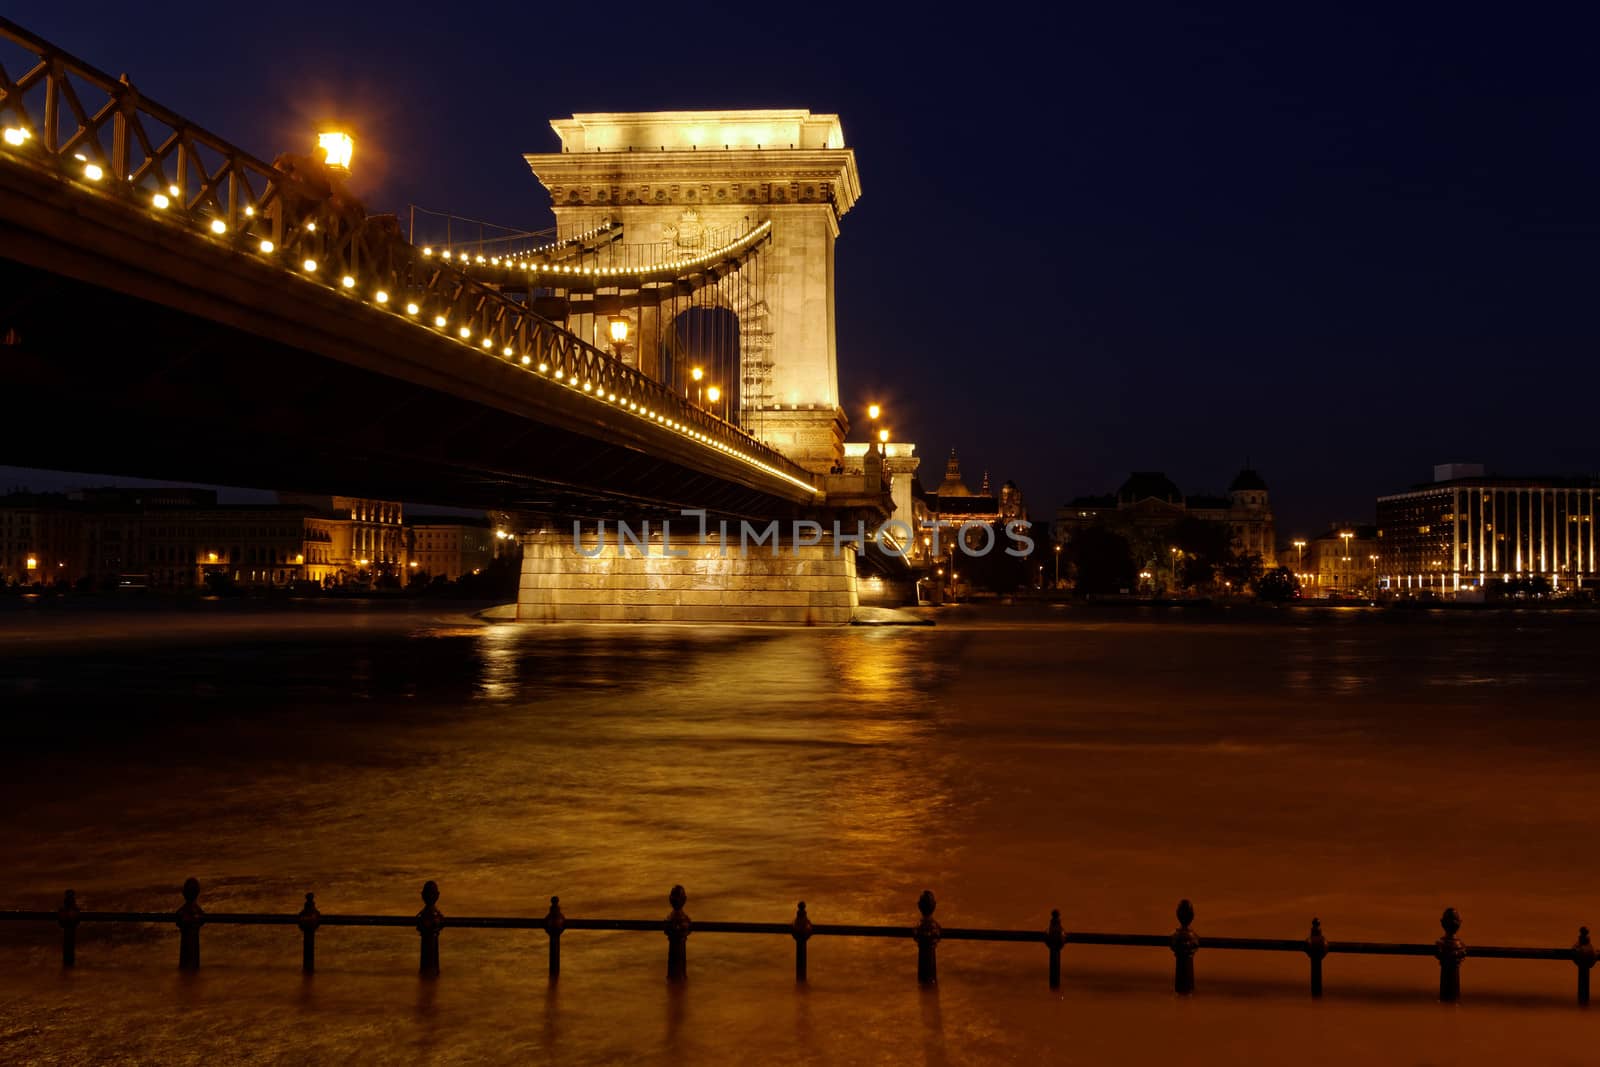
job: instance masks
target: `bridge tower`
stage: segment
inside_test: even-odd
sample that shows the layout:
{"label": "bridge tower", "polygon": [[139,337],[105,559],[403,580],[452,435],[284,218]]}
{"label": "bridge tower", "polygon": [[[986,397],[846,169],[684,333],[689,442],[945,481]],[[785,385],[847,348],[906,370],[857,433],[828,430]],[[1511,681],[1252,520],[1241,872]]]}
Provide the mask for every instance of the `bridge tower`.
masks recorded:
{"label": "bridge tower", "polygon": [[[738,316],[743,360],[738,418],[747,430],[807,469],[823,474],[841,460],[848,423],[839,399],[834,300],[834,247],[841,219],[861,194],[853,149],[846,147],[839,116],[798,109],[577,114],[550,122],[562,144],[561,152],[525,156],[534,174],[549,192],[560,235],[582,232],[608,219],[622,222],[624,243],[650,246],[668,258],[697,256],[709,244],[708,235],[771,221],[771,244],[763,251],[765,280],[760,296],[728,309]],[[673,326],[664,310],[647,309],[638,323],[640,368],[660,378],[655,356]]]}

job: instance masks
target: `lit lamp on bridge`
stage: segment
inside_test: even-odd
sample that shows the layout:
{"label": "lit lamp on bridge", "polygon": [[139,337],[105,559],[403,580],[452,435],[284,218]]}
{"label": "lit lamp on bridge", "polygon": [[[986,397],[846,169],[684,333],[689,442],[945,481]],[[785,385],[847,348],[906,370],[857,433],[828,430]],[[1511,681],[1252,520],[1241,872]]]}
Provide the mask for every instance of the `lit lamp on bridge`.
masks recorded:
{"label": "lit lamp on bridge", "polygon": [[721,413],[715,410],[722,396],[722,390],[717,386],[711,385],[706,387],[704,393],[706,402],[712,406],[713,413],[725,418]]}
{"label": "lit lamp on bridge", "polygon": [[318,148],[323,151],[325,164],[331,169],[347,173],[350,169],[353,152],[353,140],[349,134],[339,131],[330,131],[318,133]]}
{"label": "lit lamp on bridge", "polygon": [[696,402],[703,406],[703,388],[701,384],[704,377],[704,371],[702,367],[696,366],[690,370],[690,377],[695,384],[696,394]]}
{"label": "lit lamp on bridge", "polygon": [[618,360],[623,360],[626,346],[629,335],[629,324],[625,317],[618,315],[610,318],[608,328],[613,354]]}

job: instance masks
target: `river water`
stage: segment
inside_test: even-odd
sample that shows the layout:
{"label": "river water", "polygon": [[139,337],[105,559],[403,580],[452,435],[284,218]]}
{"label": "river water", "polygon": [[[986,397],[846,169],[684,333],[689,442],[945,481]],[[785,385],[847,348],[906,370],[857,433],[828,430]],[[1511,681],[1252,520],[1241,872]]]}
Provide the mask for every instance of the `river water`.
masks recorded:
{"label": "river water", "polygon": [[[423,880],[438,880],[445,915],[541,914],[555,893],[569,916],[663,918],[670,885],[683,883],[694,919],[787,921],[803,898],[814,922],[914,922],[917,893],[932,888],[945,925],[1041,928],[1058,907],[1068,928],[1169,934],[1178,898],[1194,900],[1198,934],[1302,938],[1315,914],[1331,939],[1433,941],[1444,905],[1461,909],[1466,943],[1565,946],[1600,914],[1595,878],[1596,618],[1584,615],[1335,611],[1212,617],[1019,608],[944,615],[936,628],[765,629],[559,628],[488,625],[442,608],[112,611],[10,606],[0,616],[0,697],[7,739],[0,907],[52,909],[70,886],[85,909],[171,910],[184,876],[199,877],[207,909],[295,911],[310,889],[324,912],[414,913]],[[1593,1063],[1593,1020],[1573,1006],[1573,965],[1467,959],[1462,1005],[1438,1005],[1431,959],[1330,957],[1323,1001],[1307,999],[1303,957],[1200,950],[1194,998],[1174,998],[1166,949],[1068,947],[1061,991],[1048,990],[1042,946],[943,943],[937,992],[918,990],[910,940],[813,939],[808,987],[796,989],[789,938],[691,935],[687,988],[668,989],[661,934],[568,932],[559,984],[547,982],[543,933],[446,929],[439,981],[419,981],[413,931],[324,929],[314,978],[299,975],[299,934],[291,928],[206,927],[200,973],[179,975],[173,929],[83,927],[76,970],[63,972],[54,927],[0,923],[0,1062],[442,1061],[741,1063],[1197,1062]]]}

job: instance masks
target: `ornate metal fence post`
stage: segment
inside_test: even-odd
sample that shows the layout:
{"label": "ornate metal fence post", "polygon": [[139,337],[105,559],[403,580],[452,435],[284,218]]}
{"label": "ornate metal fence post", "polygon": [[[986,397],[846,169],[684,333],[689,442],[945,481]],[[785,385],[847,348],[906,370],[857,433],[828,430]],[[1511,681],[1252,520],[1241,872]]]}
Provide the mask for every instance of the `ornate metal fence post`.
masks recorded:
{"label": "ornate metal fence post", "polygon": [[1446,908],[1439,922],[1445,934],[1435,942],[1435,954],[1440,966],[1439,999],[1444,1002],[1457,1002],[1460,997],[1460,966],[1467,954],[1466,946],[1456,935],[1462,923],[1459,913],[1453,908]]}
{"label": "ornate metal fence post", "polygon": [[1195,984],[1194,957],[1199,947],[1199,938],[1190,927],[1196,913],[1189,899],[1182,899],[1176,910],[1176,916],[1180,924],[1171,937],[1171,948],[1175,958],[1174,992],[1186,995],[1193,993]]}
{"label": "ornate metal fence post", "polygon": [[441,894],[434,880],[428,880],[420,892],[425,905],[416,915],[416,927],[420,936],[420,958],[419,973],[425,977],[437,977],[440,972],[439,935],[444,923],[444,917],[436,905]]}
{"label": "ornate metal fence post", "polygon": [[1311,923],[1311,928],[1306,943],[1306,951],[1310,961],[1310,975],[1311,997],[1320,998],[1323,993],[1323,960],[1328,951],[1328,943],[1323,934],[1320,919],[1314,917]]}
{"label": "ornate metal fence post", "polygon": [[315,969],[315,937],[321,918],[314,901],[314,893],[307,891],[303,908],[297,915],[297,924],[303,935],[302,956],[302,968],[304,973],[311,974]]}
{"label": "ornate metal fence post", "polygon": [[1049,951],[1048,975],[1049,987],[1054,990],[1060,988],[1060,958],[1065,936],[1060,920],[1060,909],[1052,909],[1050,921],[1045,936],[1045,942]]}
{"label": "ornate metal fence post", "polygon": [[684,983],[687,977],[686,942],[690,932],[691,919],[683,910],[688,898],[684,887],[676,884],[669,893],[669,900],[672,910],[665,922],[665,933],[669,943],[667,978],[670,983]]}
{"label": "ornate metal fence post", "polygon": [[204,912],[197,902],[201,886],[195,878],[191,877],[184,882],[182,889],[184,904],[176,911],[176,922],[180,931],[180,947],[179,970],[197,970],[200,965],[200,929],[204,922]]}
{"label": "ornate metal fence post", "polygon": [[1595,965],[1597,954],[1595,946],[1591,943],[1589,927],[1581,926],[1579,930],[1578,939],[1573,948],[1573,958],[1578,970],[1577,1001],[1580,1006],[1588,1006],[1590,998],[1590,972]]}
{"label": "ornate metal fence post", "polygon": [[912,933],[918,947],[917,978],[921,985],[932,986],[937,984],[936,947],[941,937],[942,927],[932,916],[937,904],[932,891],[924,890],[918,899],[917,906],[922,917]]}
{"label": "ornate metal fence post", "polygon": [[812,933],[812,925],[807,915],[805,901],[800,901],[797,905],[797,911],[791,926],[791,933],[795,943],[795,975],[797,983],[805,983],[807,979],[807,942]]}
{"label": "ornate metal fence post", "polygon": [[548,976],[552,980],[559,977],[560,969],[560,939],[565,923],[564,915],[559,905],[559,898],[553,895],[550,899],[550,907],[544,920],[544,928],[549,940]]}
{"label": "ornate metal fence post", "polygon": [[[79,911],[74,890],[69,889],[64,892],[63,902],[57,914],[57,920],[62,930],[62,967],[70,968],[75,966],[76,940],[76,933],[79,922]],[[1586,975],[1582,980],[1584,989],[1588,988]]]}

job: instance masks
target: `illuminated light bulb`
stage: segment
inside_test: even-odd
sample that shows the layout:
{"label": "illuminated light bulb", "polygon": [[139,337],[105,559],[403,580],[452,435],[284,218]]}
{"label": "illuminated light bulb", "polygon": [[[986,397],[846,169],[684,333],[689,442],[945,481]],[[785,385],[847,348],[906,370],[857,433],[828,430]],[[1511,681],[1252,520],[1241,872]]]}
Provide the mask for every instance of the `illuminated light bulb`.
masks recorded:
{"label": "illuminated light bulb", "polygon": [[4,129],[3,137],[5,143],[14,147],[18,147],[24,144],[28,138],[26,131],[21,128],[15,127],[8,127]]}
{"label": "illuminated light bulb", "polygon": [[492,340],[486,337],[481,340],[481,347],[486,350],[490,349],[492,346]]}
{"label": "illuminated light bulb", "polygon": [[244,212],[247,217],[254,217],[255,213],[255,210],[253,206],[245,206]]}
{"label": "illuminated light bulb", "polygon": [[389,294],[384,290],[379,289],[375,294],[375,299],[378,304],[387,304],[389,300]]}
{"label": "illuminated light bulb", "polygon": [[445,249],[441,254],[444,259],[452,259],[452,254],[449,249]]}
{"label": "illuminated light bulb", "polygon": [[442,328],[446,325],[447,321],[446,317],[442,315],[437,315],[434,320],[436,327]]}
{"label": "illuminated light bulb", "polygon": [[458,336],[464,340],[470,338],[471,334],[471,327],[463,326],[458,329]]}
{"label": "illuminated light bulb", "polygon": [[307,231],[315,232],[317,228],[315,220],[307,220],[305,227]]}
{"label": "illuminated light bulb", "polygon": [[608,395],[608,401],[615,402],[617,401],[618,397],[614,393]]}
{"label": "illuminated light bulb", "polygon": [[502,351],[502,353],[505,357],[510,358],[513,354],[513,350],[511,346],[505,346]]}
{"label": "illuminated light bulb", "polygon": [[169,199],[165,194],[157,193],[152,198],[152,202],[157,209],[165,209],[171,204]]}
{"label": "illuminated light bulb", "polygon": [[558,369],[555,374],[555,377],[559,380],[564,378],[564,370]]}
{"label": "illuminated light bulb", "polygon": [[[521,363],[525,366],[529,365],[531,361],[531,357],[524,355],[521,358]],[[541,363],[540,370],[544,370],[544,365]]]}
{"label": "illuminated light bulb", "polygon": [[168,191],[172,197],[176,197],[180,195],[181,191],[178,185],[173,184],[168,186]]}
{"label": "illuminated light bulb", "polygon": [[86,163],[84,170],[85,177],[92,181],[98,181],[102,179],[104,175],[102,168],[93,163]]}
{"label": "illuminated light bulb", "polygon": [[583,390],[587,393],[592,392],[592,384],[587,381],[583,383]]}
{"label": "illuminated light bulb", "polygon": [[408,315],[417,315],[420,310],[419,306],[413,302],[408,302],[405,309]]}
{"label": "illuminated light bulb", "polygon": [[541,373],[547,373],[549,368],[547,363],[541,362],[538,366],[538,371]]}
{"label": "illuminated light bulb", "polygon": [[275,244],[270,240],[264,239],[259,242],[259,248],[262,253],[269,254],[275,250]]}
{"label": "illuminated light bulb", "polygon": [[431,247],[427,247],[425,246],[422,250],[422,254],[426,257],[430,257],[433,255],[433,251]]}
{"label": "illuminated light bulb", "polygon": [[318,266],[317,262],[313,259],[308,258],[302,263],[303,269],[307,272],[314,272],[317,270]]}
{"label": "illuminated light bulb", "polygon": [[341,283],[344,288],[349,289],[354,288],[356,281],[353,276],[345,275],[341,279]]}
{"label": "illuminated light bulb", "polygon": [[483,264],[485,261],[485,257],[480,254],[476,258],[476,262],[479,264]]}

